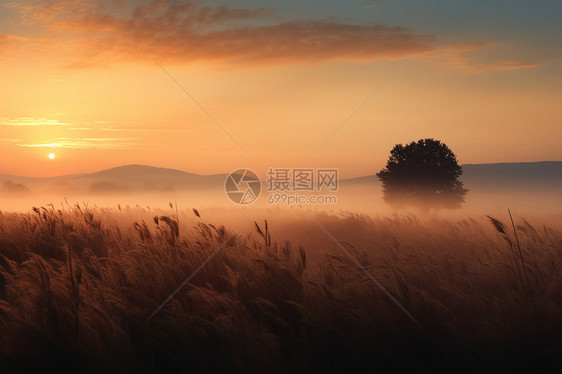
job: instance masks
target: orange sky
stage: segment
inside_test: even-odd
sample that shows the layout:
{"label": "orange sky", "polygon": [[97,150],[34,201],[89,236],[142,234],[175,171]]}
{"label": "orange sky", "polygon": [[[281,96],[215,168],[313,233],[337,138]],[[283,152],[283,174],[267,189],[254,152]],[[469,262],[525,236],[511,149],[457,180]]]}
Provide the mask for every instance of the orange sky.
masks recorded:
{"label": "orange sky", "polygon": [[[254,7],[251,1],[220,7],[218,3],[169,1],[143,2],[100,2],[77,0],[53,2],[31,1],[3,3],[0,18],[0,146],[3,156],[0,173],[35,176],[45,176],[94,171],[118,165],[137,163],[176,168],[202,174],[223,173],[245,166],[261,172],[270,167],[338,167],[343,178],[371,174],[382,168],[392,145],[430,136],[442,140],[454,150],[461,163],[562,160],[562,131],[560,42],[555,38],[536,36],[537,42],[509,37],[510,23],[495,25],[488,39],[462,29],[455,35],[419,25],[400,24],[388,9],[389,24],[373,16],[378,7],[364,7],[364,2],[357,2],[348,17],[330,18],[310,12],[304,20],[290,8]],[[313,157],[309,156],[395,71],[393,78],[330,140]],[[253,158],[248,156],[177,84],[181,84]],[[163,71],[151,56],[172,76]]]}

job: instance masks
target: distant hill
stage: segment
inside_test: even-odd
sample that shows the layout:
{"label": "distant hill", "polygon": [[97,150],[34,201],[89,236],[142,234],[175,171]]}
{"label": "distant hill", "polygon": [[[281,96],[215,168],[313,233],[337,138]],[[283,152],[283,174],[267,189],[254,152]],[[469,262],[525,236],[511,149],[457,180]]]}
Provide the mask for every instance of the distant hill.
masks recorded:
{"label": "distant hill", "polygon": [[[542,189],[558,189],[562,192],[562,161],[546,161],[542,162],[501,163],[479,164],[462,164],[463,172],[461,179],[464,183],[466,188],[471,189],[485,189],[489,191],[496,190],[520,190],[541,188]],[[340,181],[342,186],[361,185],[379,185],[380,183],[376,175],[368,176],[344,180]]]}
{"label": "distant hill", "polygon": [[74,182],[90,184],[92,185],[102,183],[114,185],[116,189],[127,189],[131,191],[162,191],[187,190],[217,188],[222,187],[226,178],[226,174],[212,175],[201,175],[173,169],[134,164],[117,167],[81,176],[73,180]]}
{"label": "distant hill", "polygon": [[26,186],[34,193],[77,193],[112,194],[136,192],[166,192],[180,190],[202,190],[223,188],[227,174],[207,175],[200,175],[173,169],[155,167],[144,165],[133,164],[113,168],[87,174],[70,175],[48,178],[40,178],[22,177],[10,175],[0,175],[0,185],[8,181]]}
{"label": "distant hill", "polygon": [[145,165],[137,164],[132,164],[128,165],[120,166],[88,174],[90,176],[96,176],[117,178],[145,176],[174,176],[179,177],[194,176],[198,176],[200,175],[185,172],[180,170],[168,168],[164,168]]}
{"label": "distant hill", "polygon": [[[113,168],[87,174],[77,174],[48,178],[34,178],[0,174],[0,187],[8,182],[7,186],[17,185],[20,190],[28,189],[37,194],[42,193],[53,193],[62,194],[74,193],[118,194],[136,192],[158,192],[204,190],[217,190],[223,188],[227,174],[203,175],[185,172],[180,170],[156,167],[144,165],[133,164]],[[463,164],[463,175],[461,179],[469,190],[492,191],[542,189],[562,191],[562,161],[547,161],[543,162],[476,164]],[[343,189],[348,186],[377,186],[381,184],[375,175],[343,180],[339,183]]]}
{"label": "distant hill", "polygon": [[466,186],[475,186],[493,189],[529,189],[540,188],[553,189],[558,188],[562,192],[562,161],[545,161],[543,162],[515,163],[472,164],[463,165],[463,174],[462,179]]}

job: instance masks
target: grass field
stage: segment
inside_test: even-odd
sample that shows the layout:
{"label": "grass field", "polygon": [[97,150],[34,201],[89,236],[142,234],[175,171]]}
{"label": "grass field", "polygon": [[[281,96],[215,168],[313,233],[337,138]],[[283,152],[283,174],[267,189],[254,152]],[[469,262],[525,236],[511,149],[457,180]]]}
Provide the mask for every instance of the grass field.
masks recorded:
{"label": "grass field", "polygon": [[[69,372],[380,372],[396,371],[429,372],[556,372],[562,368],[562,233],[556,224],[529,222],[515,215],[513,227],[509,218],[421,219],[414,216],[372,217],[357,214],[312,212],[309,220],[293,223],[295,231],[279,223],[239,219],[242,226],[207,221],[206,212],[178,209],[174,205],[161,209],[132,207],[96,208],[69,204],[34,208],[27,213],[0,213],[0,362],[3,373],[27,370]],[[312,231],[326,240],[305,240]],[[294,231],[290,241],[281,233]],[[330,232],[337,243],[321,232]]]}

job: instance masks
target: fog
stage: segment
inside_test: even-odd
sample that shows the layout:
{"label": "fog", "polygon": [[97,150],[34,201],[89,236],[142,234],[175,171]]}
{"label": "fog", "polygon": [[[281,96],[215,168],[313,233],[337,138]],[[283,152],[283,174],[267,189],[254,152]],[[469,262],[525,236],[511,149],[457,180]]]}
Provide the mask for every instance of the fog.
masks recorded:
{"label": "fog", "polygon": [[[289,222],[292,217],[306,215],[311,212],[335,215],[360,214],[372,217],[380,217],[402,215],[413,215],[421,219],[433,219],[437,218],[458,219],[490,215],[504,217],[509,209],[516,216],[555,222],[562,221],[562,195],[558,189],[534,189],[491,191],[475,188],[469,190],[461,209],[442,209],[423,212],[415,208],[394,209],[384,201],[380,186],[362,185],[341,185],[338,191],[321,194],[337,199],[337,203],[313,204],[299,204],[287,200],[283,202],[273,199],[274,193],[263,191],[254,203],[246,205],[239,205],[232,202],[221,187],[191,191],[90,193],[86,192],[65,194],[38,194],[16,195],[0,194],[0,210],[27,212],[33,207],[46,206],[51,203],[58,210],[78,203],[92,208],[134,209],[143,209],[153,212],[168,212],[170,202],[183,214],[191,214],[192,209],[197,209],[204,215],[211,216],[217,224],[234,225],[245,215],[273,221],[282,217]],[[300,197],[310,195],[300,193]]]}

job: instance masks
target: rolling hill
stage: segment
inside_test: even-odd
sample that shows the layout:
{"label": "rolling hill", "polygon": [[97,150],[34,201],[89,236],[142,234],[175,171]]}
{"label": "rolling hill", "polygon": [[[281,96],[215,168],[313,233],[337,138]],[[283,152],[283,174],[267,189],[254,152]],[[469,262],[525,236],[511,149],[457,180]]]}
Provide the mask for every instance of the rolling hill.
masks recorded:
{"label": "rolling hill", "polygon": [[[112,168],[92,173],[67,175],[48,178],[34,178],[0,174],[0,187],[10,181],[11,186],[22,185],[35,194],[46,193],[97,193],[101,194],[112,193],[185,191],[217,190],[223,188],[227,174],[203,175],[185,172],[180,170],[156,167],[144,165],[132,164]],[[546,161],[544,162],[475,164],[469,164],[463,165],[463,174],[462,179],[466,188],[472,191],[498,191],[515,190],[519,191],[541,189],[552,191],[562,191],[562,161]],[[380,186],[377,176],[373,175],[339,181],[342,188],[353,186]]]}
{"label": "rolling hill", "polygon": [[[562,192],[562,161],[545,161],[541,162],[501,163],[479,164],[462,164],[463,172],[461,179],[469,190],[486,190],[493,191],[506,190],[557,189]],[[342,186],[351,185],[381,185],[376,175],[355,178],[341,181]]]}

